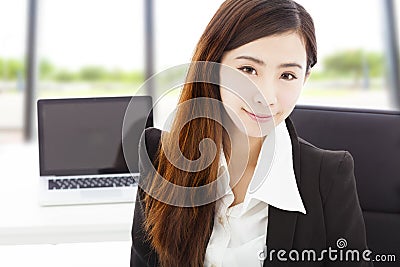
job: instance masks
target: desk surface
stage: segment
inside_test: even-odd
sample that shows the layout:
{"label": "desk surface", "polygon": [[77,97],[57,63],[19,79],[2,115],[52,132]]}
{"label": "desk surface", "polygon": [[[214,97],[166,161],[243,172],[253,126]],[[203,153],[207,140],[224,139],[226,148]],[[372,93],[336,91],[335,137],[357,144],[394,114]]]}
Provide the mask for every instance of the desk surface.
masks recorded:
{"label": "desk surface", "polygon": [[14,144],[0,145],[0,178],[1,182],[0,191],[0,245],[25,244],[52,244],[76,242],[122,241],[129,241],[134,208],[134,203],[81,205],[67,206],[41,207],[38,203],[38,191],[39,171],[38,148],[37,143],[28,143],[24,144]]}

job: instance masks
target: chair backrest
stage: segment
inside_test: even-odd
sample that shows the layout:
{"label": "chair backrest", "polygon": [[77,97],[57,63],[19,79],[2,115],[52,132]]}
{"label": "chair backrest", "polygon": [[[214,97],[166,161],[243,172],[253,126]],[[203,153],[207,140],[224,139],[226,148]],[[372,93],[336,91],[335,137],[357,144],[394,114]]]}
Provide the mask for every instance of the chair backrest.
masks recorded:
{"label": "chair backrest", "polygon": [[375,254],[396,254],[397,265],[400,261],[400,112],[368,109],[345,108],[301,105],[297,105],[290,116],[300,137],[321,148],[333,150],[347,150],[353,155],[355,166],[355,175],[359,199],[363,212],[366,228],[369,248]]}

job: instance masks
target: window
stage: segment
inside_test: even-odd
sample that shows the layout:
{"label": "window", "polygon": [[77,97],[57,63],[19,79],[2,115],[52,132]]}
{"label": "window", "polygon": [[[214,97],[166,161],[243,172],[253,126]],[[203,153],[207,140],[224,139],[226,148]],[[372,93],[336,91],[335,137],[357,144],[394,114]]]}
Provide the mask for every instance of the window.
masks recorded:
{"label": "window", "polygon": [[318,63],[314,68],[311,76],[304,89],[298,103],[304,104],[384,109],[394,109],[390,102],[389,95],[389,89],[386,82],[387,76],[384,32],[383,11],[383,1],[378,0],[364,1],[360,0],[348,1],[341,0],[335,1],[324,1],[298,0],[313,17],[316,29],[318,48]]}
{"label": "window", "polygon": [[0,0],[0,144],[18,142],[22,141],[23,114],[23,100],[25,61],[24,63],[26,40],[25,42],[26,30],[27,1],[21,0],[10,1]]}
{"label": "window", "polygon": [[[133,95],[144,81],[144,1],[116,0],[97,1],[93,0],[43,0],[38,2],[39,6],[38,19],[38,82],[35,94],[37,98],[82,97],[113,95]],[[387,51],[384,35],[385,30],[383,1],[379,0],[328,1],[296,0],[310,12],[315,21],[319,53],[319,61],[304,89],[298,103],[303,104],[391,109],[399,109],[393,106],[388,84]],[[27,5],[30,1],[20,0],[9,1],[0,0],[0,143],[22,140],[25,83],[24,79],[26,51]],[[155,39],[155,71],[159,72],[177,65],[190,62],[195,46],[207,24],[223,0],[188,1],[172,0],[168,1],[154,0]],[[175,107],[179,90],[172,90],[159,104],[162,114],[155,109],[155,126],[161,126],[162,116]],[[396,16],[400,14],[400,5],[396,2]],[[397,19],[397,29],[400,29],[400,20]]]}
{"label": "window", "polygon": [[[156,73],[158,73],[178,65],[190,63],[195,47],[208,23],[221,4],[225,1],[221,0],[187,1],[175,0],[167,1],[161,0],[154,0],[155,38],[155,65]],[[155,126],[162,128],[168,114],[170,114],[176,106],[179,94],[179,88],[172,90],[161,98],[155,107]],[[166,83],[157,83],[157,89],[159,93],[173,88],[164,88]]]}
{"label": "window", "polygon": [[38,51],[39,72],[38,97],[43,98],[107,96],[124,95],[132,95],[144,79],[143,36],[143,10],[142,1],[118,0],[105,0],[101,1],[89,0],[82,1],[76,0],[42,0],[40,4],[39,38]]}

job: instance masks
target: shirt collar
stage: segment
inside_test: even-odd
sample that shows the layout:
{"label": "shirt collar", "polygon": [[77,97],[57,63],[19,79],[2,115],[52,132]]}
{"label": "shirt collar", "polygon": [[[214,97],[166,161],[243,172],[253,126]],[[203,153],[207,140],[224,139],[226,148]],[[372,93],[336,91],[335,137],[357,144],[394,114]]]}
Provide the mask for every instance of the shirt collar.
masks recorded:
{"label": "shirt collar", "polygon": [[[299,192],[297,185],[293,164],[292,145],[289,132],[284,121],[276,126],[274,132],[272,132],[264,139],[256,165],[252,180],[249,185],[243,204],[242,214],[247,210],[254,206],[260,201],[280,209],[291,211],[298,211],[307,214]],[[219,167],[218,177],[223,170],[228,170],[225,155],[221,148],[220,169]],[[227,178],[229,181],[229,173],[226,171]],[[229,187],[228,194],[233,194]],[[225,182],[224,184],[229,186],[229,183]]]}

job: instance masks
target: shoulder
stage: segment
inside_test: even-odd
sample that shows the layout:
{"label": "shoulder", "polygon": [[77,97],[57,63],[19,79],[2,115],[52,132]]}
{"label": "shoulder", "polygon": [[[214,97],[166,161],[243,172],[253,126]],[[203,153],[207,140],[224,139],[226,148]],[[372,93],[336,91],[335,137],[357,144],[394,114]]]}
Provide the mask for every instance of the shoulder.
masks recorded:
{"label": "shoulder", "polygon": [[140,156],[144,156],[147,151],[147,154],[150,158],[153,163],[160,144],[161,132],[163,132],[159,129],[154,127],[149,127],[144,130],[144,132],[140,139],[139,146]]}
{"label": "shoulder", "polygon": [[159,129],[154,127],[149,127],[144,130],[144,134],[143,136],[142,134],[142,139],[144,135],[145,136],[146,147],[150,147],[158,144],[161,136],[161,132],[163,132]]}
{"label": "shoulder", "polygon": [[[301,160],[302,179],[308,179],[310,176],[314,178],[314,182],[319,182],[319,188],[323,203],[330,194],[333,188],[338,187],[343,187],[350,184],[355,186],[354,167],[354,159],[350,152],[346,150],[331,150],[318,147],[299,137],[300,154]],[[310,175],[310,173],[314,173],[314,175]]]}
{"label": "shoulder", "polygon": [[324,165],[323,167],[328,168],[332,165],[334,165],[341,161],[346,154],[351,154],[347,151],[343,150],[331,150],[322,148],[317,146],[306,140],[297,134],[297,130],[293,122],[289,116],[285,121],[287,130],[288,130],[292,142],[294,157],[294,161],[298,161],[298,158],[300,158],[301,169],[309,169],[318,168],[321,162],[328,165]]}
{"label": "shoulder", "polygon": [[342,164],[347,165],[345,166],[354,164],[353,158],[350,152],[346,150],[333,150],[325,149],[318,147],[302,138],[298,137],[299,144],[300,148],[300,154],[302,158],[310,158],[313,160],[323,161],[324,167],[328,168],[333,165],[333,167]]}

